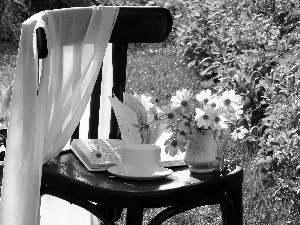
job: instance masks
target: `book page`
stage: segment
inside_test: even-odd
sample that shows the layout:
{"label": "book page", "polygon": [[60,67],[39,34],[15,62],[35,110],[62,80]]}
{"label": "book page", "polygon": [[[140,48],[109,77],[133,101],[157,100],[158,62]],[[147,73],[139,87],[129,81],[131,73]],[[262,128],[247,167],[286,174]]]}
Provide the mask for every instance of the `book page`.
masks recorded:
{"label": "book page", "polygon": [[161,136],[165,131],[167,127],[167,124],[163,122],[159,121],[154,121],[151,125],[149,130],[150,130],[148,139],[150,144],[155,144]]}
{"label": "book page", "polygon": [[147,112],[145,108],[140,101],[133,96],[133,95],[127,93],[123,93],[125,94],[129,101],[129,98],[131,102],[136,106],[139,111],[139,113],[138,113],[140,117],[140,124],[143,125],[147,124]]}
{"label": "book page", "polygon": [[112,152],[114,151],[119,152],[122,147],[121,148],[122,145],[121,140],[115,139],[85,139],[87,140],[82,140],[82,141],[87,147],[100,153],[100,157],[104,159],[105,163],[114,163],[113,157],[112,156]]}
{"label": "book page", "polygon": [[142,143],[141,133],[139,132],[139,128],[134,125],[139,125],[137,116],[135,112],[130,108],[124,104],[115,97],[109,97],[110,101],[111,101],[114,112],[116,116],[117,120],[121,133],[121,137],[124,143],[127,144],[138,144]]}
{"label": "book page", "polygon": [[120,157],[114,157],[114,155],[119,156],[121,153],[122,146],[124,145],[122,141],[118,139],[74,139],[71,144],[71,148],[74,153],[85,166],[88,170],[93,171],[106,171],[109,167],[114,166],[120,161]]}
{"label": "book page", "polygon": [[141,117],[139,108],[133,100],[132,102],[132,100],[128,95],[127,93],[123,93],[123,103],[134,111],[137,115],[138,119],[138,123],[140,124],[142,123],[141,121]]}

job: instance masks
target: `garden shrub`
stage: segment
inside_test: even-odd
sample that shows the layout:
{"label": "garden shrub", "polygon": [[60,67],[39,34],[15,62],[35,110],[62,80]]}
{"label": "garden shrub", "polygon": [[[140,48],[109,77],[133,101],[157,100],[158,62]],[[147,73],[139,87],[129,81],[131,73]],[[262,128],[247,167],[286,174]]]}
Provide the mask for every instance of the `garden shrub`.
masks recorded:
{"label": "garden shrub", "polygon": [[22,22],[22,18],[19,13],[15,13],[25,5],[19,4],[14,7],[13,8],[10,0],[5,0],[1,2],[0,3],[0,43],[3,42],[18,42],[18,41],[20,34],[20,26]]}
{"label": "garden shrub", "polygon": [[198,82],[195,84],[207,88],[217,83],[224,87],[234,87],[238,93],[244,94],[245,102],[244,109],[245,117],[249,127],[260,126],[267,104],[262,102],[262,97],[264,94],[264,87],[258,85],[261,79],[269,75],[278,63],[277,59],[290,52],[291,47],[297,42],[297,32],[300,15],[296,9],[300,5],[295,1],[222,1],[192,1],[182,0],[177,2],[174,18],[174,28],[177,34],[176,43],[181,49],[183,56],[183,61],[189,69],[193,70]]}
{"label": "garden shrub", "polygon": [[21,29],[21,23],[34,14],[38,12],[46,10],[63,8],[76,7],[80,7],[89,6],[93,4],[97,3],[97,1],[87,0],[4,0],[0,2],[0,43],[7,42],[14,42],[18,43]]}
{"label": "garden shrub", "polygon": [[[252,155],[258,152],[258,164],[264,177],[263,182],[264,188],[273,190],[274,198],[276,192],[276,198],[288,198],[300,194],[299,178],[300,174],[299,160],[300,134],[299,120],[300,116],[299,82],[299,24],[300,19],[299,2],[291,0],[281,1],[199,1],[178,0],[175,5],[174,16],[174,27],[176,34],[175,42],[180,49],[183,57],[182,61],[188,69],[192,70],[197,79],[195,84],[203,88],[235,88],[237,92],[244,96],[244,125],[250,129],[250,135],[246,144]],[[290,194],[286,194],[288,189]]]}
{"label": "garden shrub", "polygon": [[278,58],[278,66],[273,70],[271,74],[260,81],[260,85],[264,88],[264,101],[269,105],[266,109],[266,117],[262,121],[262,125],[266,127],[264,134],[259,140],[260,151],[256,160],[256,164],[260,166],[261,172],[264,174],[263,183],[266,188],[284,189],[288,189],[296,194],[300,194],[300,185],[299,181],[300,175],[300,124],[300,105],[299,60],[300,56],[299,51],[299,46],[295,46],[289,54],[285,54],[282,58]]}

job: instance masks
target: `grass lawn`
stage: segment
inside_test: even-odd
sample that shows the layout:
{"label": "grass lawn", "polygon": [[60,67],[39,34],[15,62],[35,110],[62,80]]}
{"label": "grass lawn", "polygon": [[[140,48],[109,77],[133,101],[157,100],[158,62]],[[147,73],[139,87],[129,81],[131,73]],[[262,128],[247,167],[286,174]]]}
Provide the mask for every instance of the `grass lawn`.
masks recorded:
{"label": "grass lawn", "polygon": [[4,85],[6,87],[10,85],[12,83],[15,65],[16,61],[17,51],[17,46],[14,46],[10,44],[2,43],[0,45],[0,85]]}
{"label": "grass lawn", "polygon": [[[190,71],[187,71],[183,65],[179,52],[176,48],[171,46],[165,47],[161,44],[155,45],[151,44],[140,47],[134,46],[130,46],[128,60],[128,74],[127,91],[133,91],[139,93],[143,93],[147,92],[160,97],[174,93],[177,89],[193,87],[197,89],[197,84]],[[300,219],[299,212],[299,208],[295,208],[294,202],[289,199],[278,199],[272,198],[271,193],[264,189],[261,183],[260,173],[253,169],[253,158],[249,156],[246,150],[242,147],[232,146],[229,143],[227,157],[233,157],[238,156],[242,158],[242,164],[244,168],[245,174],[243,189],[244,197],[244,225],[282,225],[286,224],[295,225],[299,224]],[[171,219],[164,223],[165,225],[178,224],[190,225],[195,224],[201,224],[214,225],[221,224],[221,215],[218,206],[205,206],[181,214]],[[0,83],[7,87],[12,81],[13,74],[16,60],[17,48],[6,45],[0,45]],[[146,209],[144,218],[146,225],[148,220],[154,216],[160,209]],[[124,217],[118,223],[119,225],[124,224]]]}

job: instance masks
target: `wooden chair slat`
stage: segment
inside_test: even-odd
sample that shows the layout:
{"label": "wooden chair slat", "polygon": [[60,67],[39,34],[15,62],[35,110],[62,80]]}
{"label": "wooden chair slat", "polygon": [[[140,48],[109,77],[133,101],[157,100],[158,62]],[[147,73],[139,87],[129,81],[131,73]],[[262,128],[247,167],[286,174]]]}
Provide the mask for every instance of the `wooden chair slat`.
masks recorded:
{"label": "wooden chair slat", "polygon": [[[127,55],[127,53],[128,43],[114,43],[112,47],[113,47],[112,51],[113,51],[112,59],[113,63],[113,84],[112,93],[121,101],[123,101],[123,93],[125,92],[126,78]],[[120,132],[118,124],[115,115],[112,110],[111,116],[110,131],[109,139],[116,139],[120,138]]]}
{"label": "wooden chair slat", "polygon": [[[158,7],[121,7],[110,38],[110,43],[158,43],[163,41],[169,34],[172,28],[172,17],[170,13],[167,9]],[[45,31],[41,27],[36,30],[37,37],[37,41],[38,55],[40,59],[47,57],[48,52],[47,47],[47,41]]]}
{"label": "wooden chair slat", "polygon": [[102,68],[101,68],[91,96],[90,105],[90,112],[89,125],[89,129],[88,138],[91,139],[98,139],[98,132],[99,120],[100,100],[101,92],[102,72]]}
{"label": "wooden chair slat", "polygon": [[171,30],[172,26],[172,17],[168,9],[156,7],[121,7],[110,39],[111,43],[123,42],[124,43],[155,43],[162,42],[169,34]]}

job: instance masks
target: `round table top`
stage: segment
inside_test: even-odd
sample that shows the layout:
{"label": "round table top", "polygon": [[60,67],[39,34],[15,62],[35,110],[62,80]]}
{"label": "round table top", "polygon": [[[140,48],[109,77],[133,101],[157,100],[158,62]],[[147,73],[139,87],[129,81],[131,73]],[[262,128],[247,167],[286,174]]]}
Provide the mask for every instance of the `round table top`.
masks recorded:
{"label": "round table top", "polygon": [[51,187],[79,198],[87,199],[93,202],[102,202],[108,204],[113,204],[124,208],[132,206],[141,206],[145,208],[156,207],[162,207],[171,205],[189,199],[201,199],[207,196],[212,196],[223,193],[234,188],[242,185],[243,179],[243,172],[242,168],[238,166],[234,171],[225,176],[217,176],[212,173],[204,174],[191,173],[187,166],[172,167],[173,173],[166,177],[155,180],[139,181],[126,179],[118,177],[106,171],[92,172],[87,169],[71,151],[61,153],[58,157],[49,160],[43,167],[42,183]]}

